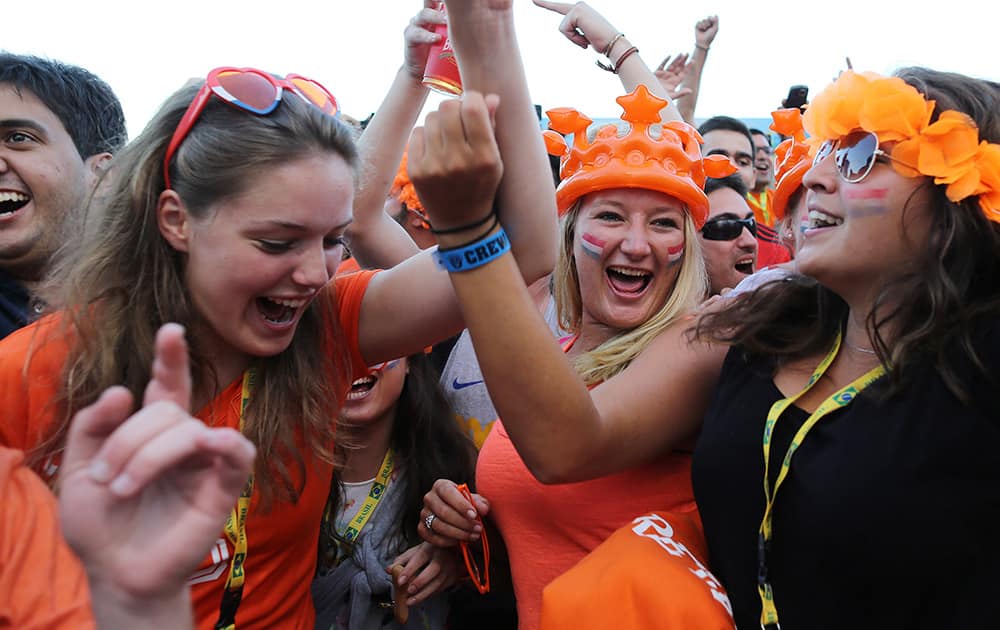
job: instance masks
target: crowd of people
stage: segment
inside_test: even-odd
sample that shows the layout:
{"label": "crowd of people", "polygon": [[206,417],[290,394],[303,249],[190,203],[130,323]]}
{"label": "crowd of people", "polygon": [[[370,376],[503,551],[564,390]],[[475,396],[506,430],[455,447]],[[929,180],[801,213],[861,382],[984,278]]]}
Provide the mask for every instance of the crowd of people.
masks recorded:
{"label": "crowd of people", "polygon": [[[702,73],[720,24],[716,15],[695,24],[695,49],[648,65],[636,44],[589,4],[534,0],[535,10],[561,14],[561,36],[606,58],[597,65],[621,79],[620,121],[600,126],[571,105],[548,110],[541,130],[520,57],[510,0],[423,0],[404,31],[401,66],[377,112],[362,123],[342,111],[334,94],[307,76],[223,65],[170,94],[139,136],[127,141],[122,109],[110,86],[82,67],[0,51],[0,628],[544,629],[571,628],[989,628],[1000,618],[993,526],[1000,513],[1000,183],[1000,83],[922,67],[901,68],[891,76],[847,70],[803,106],[777,107],[769,130],[751,129],[734,116],[694,119]],[[425,65],[446,38],[464,90],[417,122],[426,100]]]}

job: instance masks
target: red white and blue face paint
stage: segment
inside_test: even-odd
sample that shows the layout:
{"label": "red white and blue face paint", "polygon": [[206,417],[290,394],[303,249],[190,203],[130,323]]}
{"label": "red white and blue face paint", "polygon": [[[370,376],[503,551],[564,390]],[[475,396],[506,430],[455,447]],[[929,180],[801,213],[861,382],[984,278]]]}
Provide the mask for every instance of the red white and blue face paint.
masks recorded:
{"label": "red white and blue face paint", "polygon": [[603,240],[596,237],[589,233],[583,233],[581,236],[581,246],[585,252],[593,258],[599,260],[602,256],[607,243]]}
{"label": "red white and blue face paint", "polygon": [[684,251],[684,242],[676,246],[668,248],[667,252],[668,256],[669,265],[674,265],[678,263],[683,259]]}

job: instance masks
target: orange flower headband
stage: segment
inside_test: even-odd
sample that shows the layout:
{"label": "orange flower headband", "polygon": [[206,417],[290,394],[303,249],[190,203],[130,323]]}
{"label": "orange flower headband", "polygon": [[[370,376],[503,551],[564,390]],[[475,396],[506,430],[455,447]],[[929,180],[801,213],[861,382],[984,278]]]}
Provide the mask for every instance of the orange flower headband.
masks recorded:
{"label": "orange flower headband", "polygon": [[784,136],[792,136],[779,144],[775,151],[775,188],[769,191],[771,208],[779,220],[786,214],[789,199],[801,186],[805,174],[811,166],[810,149],[803,128],[802,113],[799,107],[772,111],[773,122],[770,129]]}
{"label": "orange flower headband", "polygon": [[839,138],[857,129],[876,133],[880,142],[898,142],[891,151],[893,167],[902,175],[912,177],[923,175],[933,177],[936,184],[945,186],[948,199],[956,203],[971,196],[978,196],[980,205],[989,220],[1000,223],[1000,145],[979,140],[979,131],[974,121],[966,114],[953,110],[944,111],[934,123],[929,123],[936,103],[927,100],[914,88],[898,77],[885,77],[872,73],[857,73],[846,70],[834,83],[815,98],[806,111],[803,121],[806,130],[817,141]]}
{"label": "orange flower headband", "polygon": [[[698,229],[703,225],[709,213],[708,200],[703,190],[706,176],[723,177],[736,171],[724,156],[712,156],[702,159],[700,146],[703,140],[696,130],[686,123],[678,121],[663,122],[661,131],[655,137],[650,127],[661,122],[660,112],[669,102],[652,94],[641,84],[632,93],[615,99],[624,110],[621,119],[630,124],[628,134],[620,135],[617,125],[606,125],[599,130],[593,142],[588,144],[587,129],[593,121],[575,109],[560,108],[547,111],[553,131],[545,131],[545,143],[550,154],[561,156],[561,181],[556,192],[559,215],[564,214],[582,196],[595,191],[617,188],[639,188],[662,192],[685,203]],[[562,136],[573,133],[573,146],[569,147]]]}
{"label": "orange flower headband", "polygon": [[408,152],[404,151],[399,168],[392,184],[391,194],[399,199],[405,205],[406,209],[413,212],[426,221],[427,215],[416,193],[407,171],[408,157]]}

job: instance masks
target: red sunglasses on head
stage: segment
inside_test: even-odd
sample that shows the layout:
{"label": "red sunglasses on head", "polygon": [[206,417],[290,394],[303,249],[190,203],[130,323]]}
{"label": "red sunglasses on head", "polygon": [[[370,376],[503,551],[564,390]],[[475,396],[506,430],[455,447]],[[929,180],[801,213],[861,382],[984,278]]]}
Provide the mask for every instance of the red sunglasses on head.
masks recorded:
{"label": "red sunglasses on head", "polygon": [[281,79],[258,69],[250,68],[220,67],[209,72],[205,82],[185,112],[172,137],[164,156],[164,177],[166,188],[171,188],[169,165],[175,153],[198,119],[212,94],[233,106],[258,115],[269,115],[280,103],[284,89],[290,91],[327,114],[334,115],[338,112],[337,101],[331,93],[318,82],[296,74],[290,74]]}

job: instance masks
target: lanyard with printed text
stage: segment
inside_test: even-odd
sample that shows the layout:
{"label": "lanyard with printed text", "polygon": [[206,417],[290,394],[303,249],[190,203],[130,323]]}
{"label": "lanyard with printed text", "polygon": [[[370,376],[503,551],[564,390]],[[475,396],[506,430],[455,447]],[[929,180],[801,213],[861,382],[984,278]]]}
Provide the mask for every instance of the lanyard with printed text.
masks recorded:
{"label": "lanyard with printed text", "polygon": [[[215,630],[235,630],[235,616],[241,601],[245,576],[244,567],[247,555],[248,545],[246,530],[246,523],[254,482],[253,474],[251,474],[241,494],[224,527],[224,532],[234,548],[234,552],[220,606],[219,619],[214,626]],[[245,413],[256,378],[256,370],[250,369],[245,372],[243,378],[239,422],[239,430],[243,430]]]}
{"label": "lanyard with printed text", "polygon": [[341,554],[341,543],[350,544],[357,540],[361,532],[373,514],[386,489],[394,467],[394,454],[390,448],[384,456],[378,476],[374,480],[362,507],[351,521],[342,530],[335,533],[335,526],[333,515],[336,494],[332,488],[324,512],[321,528],[321,541],[318,571],[321,576],[331,568],[337,565],[348,553]]}
{"label": "lanyard with printed text", "polygon": [[773,512],[777,491],[789,472],[792,458],[810,430],[826,415],[851,403],[859,393],[885,374],[883,365],[877,366],[825,399],[807,419],[794,436],[782,461],[779,472],[772,490],[769,480],[770,448],[775,425],[782,413],[815,385],[833,362],[841,346],[842,334],[838,333],[833,347],[811,376],[805,387],[797,395],[779,400],[773,404],[768,414],[763,433],[764,483],[765,508],[758,539],[758,590],[762,604],[761,627],[775,626],[780,628],[772,587],[769,581],[767,565],[767,552],[773,537]]}
{"label": "lanyard with printed text", "polygon": [[385,455],[378,475],[374,481],[370,490],[360,510],[343,531],[339,533],[342,539],[350,543],[355,541],[375,510],[384,493],[393,470],[394,462],[392,449],[388,449]]}

